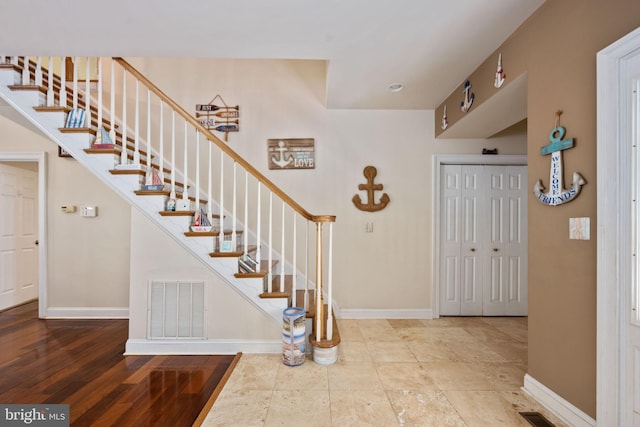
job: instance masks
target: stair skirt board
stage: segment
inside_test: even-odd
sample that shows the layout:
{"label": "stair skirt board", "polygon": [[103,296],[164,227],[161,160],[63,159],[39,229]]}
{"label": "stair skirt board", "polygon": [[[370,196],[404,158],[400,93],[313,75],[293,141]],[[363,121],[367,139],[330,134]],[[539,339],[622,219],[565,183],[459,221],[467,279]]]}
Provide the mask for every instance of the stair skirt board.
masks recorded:
{"label": "stair skirt board", "polygon": [[342,319],[434,319],[432,309],[345,309],[343,308],[336,312],[336,317]]}
{"label": "stair skirt board", "polygon": [[129,319],[129,308],[125,307],[50,307],[46,309],[44,318],[47,319]]}
{"label": "stair skirt board", "polygon": [[250,354],[275,354],[282,353],[282,340],[264,340],[220,339],[198,340],[161,340],[129,339],[126,344],[125,351],[125,355],[184,355],[217,354],[235,354],[239,352]]}

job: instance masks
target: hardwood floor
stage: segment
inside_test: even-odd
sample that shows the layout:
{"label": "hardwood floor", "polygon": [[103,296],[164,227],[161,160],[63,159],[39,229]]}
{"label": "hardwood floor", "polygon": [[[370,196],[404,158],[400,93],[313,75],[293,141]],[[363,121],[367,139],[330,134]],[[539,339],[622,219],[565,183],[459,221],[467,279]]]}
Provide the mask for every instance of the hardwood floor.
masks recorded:
{"label": "hardwood floor", "polygon": [[52,403],[70,404],[71,426],[192,426],[198,420],[201,412],[211,406],[217,393],[216,386],[224,383],[241,355],[163,356],[123,356],[128,330],[128,320],[41,320],[37,318],[37,302],[32,302],[0,313],[0,404],[21,403],[27,404]]}

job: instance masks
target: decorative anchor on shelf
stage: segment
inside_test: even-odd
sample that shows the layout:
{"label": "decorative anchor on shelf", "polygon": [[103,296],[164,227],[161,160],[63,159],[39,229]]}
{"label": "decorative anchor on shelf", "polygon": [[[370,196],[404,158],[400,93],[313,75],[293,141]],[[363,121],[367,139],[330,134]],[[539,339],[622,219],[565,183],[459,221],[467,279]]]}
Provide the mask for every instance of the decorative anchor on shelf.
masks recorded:
{"label": "decorative anchor on shelf", "polygon": [[352,199],[353,203],[358,209],[369,212],[379,211],[385,208],[390,201],[389,196],[384,192],[380,198],[380,202],[376,204],[374,198],[374,192],[383,190],[383,184],[374,184],[374,180],[377,174],[377,169],[371,165],[364,168],[363,174],[367,180],[367,184],[359,184],[358,189],[367,191],[368,200],[366,204],[362,203],[360,196],[356,194]]}
{"label": "decorative anchor on shelf", "polygon": [[563,185],[562,156],[561,152],[569,148],[573,147],[573,139],[562,140],[565,134],[565,128],[559,125],[560,120],[561,110],[556,111],[556,120],[555,127],[550,131],[549,137],[551,144],[541,147],[541,155],[551,154],[550,185],[550,189],[545,194],[541,180],[538,180],[534,186],[533,192],[538,200],[544,204],[554,206],[568,202],[577,197],[581,190],[581,186],[586,183],[583,177],[577,172],[573,172],[573,181],[570,189],[564,189]]}
{"label": "decorative anchor on shelf", "polygon": [[461,103],[460,105],[463,112],[468,112],[472,105],[475,97],[475,93],[470,93],[471,85],[470,81],[468,80],[467,80],[464,85],[463,93],[464,95],[464,99]]}

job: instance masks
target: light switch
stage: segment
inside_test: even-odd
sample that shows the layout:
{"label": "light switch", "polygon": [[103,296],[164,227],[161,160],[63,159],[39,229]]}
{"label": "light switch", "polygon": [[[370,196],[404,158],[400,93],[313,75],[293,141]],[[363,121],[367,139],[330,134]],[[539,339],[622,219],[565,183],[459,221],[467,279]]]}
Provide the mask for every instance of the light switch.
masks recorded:
{"label": "light switch", "polygon": [[93,206],[87,205],[89,206],[81,206],[81,216],[84,217],[96,217],[97,215],[97,206]]}
{"label": "light switch", "polygon": [[569,239],[586,240],[590,240],[590,217],[585,217],[583,218],[569,218]]}
{"label": "light switch", "polygon": [[373,221],[367,221],[365,225],[365,231],[368,233],[372,233],[373,231]]}

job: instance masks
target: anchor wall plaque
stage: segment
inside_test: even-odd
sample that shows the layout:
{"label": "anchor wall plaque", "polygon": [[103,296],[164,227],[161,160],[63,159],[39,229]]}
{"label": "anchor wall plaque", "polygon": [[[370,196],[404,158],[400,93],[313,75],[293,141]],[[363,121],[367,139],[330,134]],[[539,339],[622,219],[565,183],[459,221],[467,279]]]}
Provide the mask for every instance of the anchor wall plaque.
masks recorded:
{"label": "anchor wall plaque", "polygon": [[565,133],[565,128],[559,125],[560,116],[563,112],[559,110],[556,114],[556,125],[551,131],[549,135],[551,144],[541,147],[541,154],[546,155],[551,154],[550,185],[549,190],[545,193],[541,180],[538,180],[534,186],[533,191],[537,199],[544,204],[554,206],[568,202],[576,198],[585,182],[584,178],[577,172],[573,172],[573,180],[570,189],[564,189],[563,179],[562,160],[562,151],[573,147],[573,138],[563,140]]}
{"label": "anchor wall plaque", "polygon": [[461,103],[460,105],[463,112],[468,112],[472,105],[475,97],[475,93],[470,93],[471,85],[470,81],[468,80],[467,80],[464,85],[463,93],[464,95],[464,99]]}
{"label": "anchor wall plaque", "polygon": [[313,138],[295,138],[293,139],[270,139],[267,141],[268,151],[268,165],[269,169],[315,169],[315,143]]}
{"label": "anchor wall plaque", "polygon": [[353,203],[358,209],[369,212],[379,211],[385,208],[390,201],[389,196],[384,192],[380,198],[380,202],[376,203],[374,199],[374,192],[383,190],[383,184],[374,184],[374,181],[377,174],[377,169],[372,166],[365,166],[363,173],[367,180],[367,184],[358,184],[358,190],[365,190],[367,193],[367,203],[362,203],[360,196],[356,194],[352,199]]}

